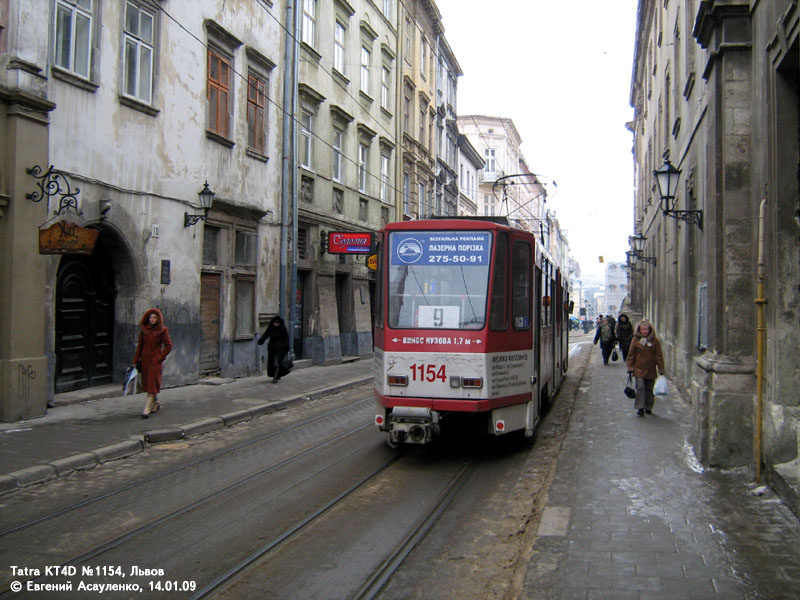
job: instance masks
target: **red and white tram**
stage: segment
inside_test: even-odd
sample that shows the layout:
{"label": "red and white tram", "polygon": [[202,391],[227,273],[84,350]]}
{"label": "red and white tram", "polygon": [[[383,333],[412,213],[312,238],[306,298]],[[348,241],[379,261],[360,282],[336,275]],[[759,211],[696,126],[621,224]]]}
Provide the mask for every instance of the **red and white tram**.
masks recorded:
{"label": "red and white tram", "polygon": [[516,229],[495,220],[462,218],[411,221],[388,224],[381,232],[378,245],[375,328],[375,367],[376,425],[389,434],[390,443],[428,443],[437,433],[468,428],[496,436],[519,430],[532,437],[547,405],[554,397],[568,367],[568,283],[530,232]]}

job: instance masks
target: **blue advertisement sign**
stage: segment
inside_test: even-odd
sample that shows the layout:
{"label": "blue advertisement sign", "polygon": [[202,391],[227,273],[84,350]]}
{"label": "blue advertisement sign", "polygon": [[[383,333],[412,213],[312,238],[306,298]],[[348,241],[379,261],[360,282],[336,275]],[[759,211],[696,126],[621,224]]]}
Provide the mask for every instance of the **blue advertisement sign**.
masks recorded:
{"label": "blue advertisement sign", "polygon": [[463,232],[441,231],[435,232],[419,231],[417,232],[394,232],[391,236],[391,255],[390,262],[392,266],[412,265],[417,266],[449,265],[470,266],[485,266],[489,264],[491,245],[491,236],[489,232],[477,231]]}

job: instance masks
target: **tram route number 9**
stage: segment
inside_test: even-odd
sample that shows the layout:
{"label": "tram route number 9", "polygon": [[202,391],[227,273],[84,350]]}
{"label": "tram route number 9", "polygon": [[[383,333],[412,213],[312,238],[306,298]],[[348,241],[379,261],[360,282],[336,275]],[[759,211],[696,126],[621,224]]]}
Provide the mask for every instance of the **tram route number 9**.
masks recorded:
{"label": "tram route number 9", "polygon": [[413,381],[422,381],[433,382],[438,379],[445,383],[446,380],[446,372],[445,365],[438,366],[429,364],[413,364],[411,367]]}

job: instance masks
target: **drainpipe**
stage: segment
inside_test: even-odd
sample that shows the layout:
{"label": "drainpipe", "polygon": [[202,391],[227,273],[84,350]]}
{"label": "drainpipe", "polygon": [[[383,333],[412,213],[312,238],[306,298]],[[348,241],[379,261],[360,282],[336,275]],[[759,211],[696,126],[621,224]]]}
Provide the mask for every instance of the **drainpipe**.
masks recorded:
{"label": "drainpipe", "polygon": [[757,297],[754,301],[757,306],[757,367],[756,371],[757,381],[757,396],[756,419],[755,442],[756,482],[761,483],[762,445],[762,426],[764,354],[764,337],[766,330],[764,319],[764,311],[767,301],[764,294],[765,274],[765,230],[767,197],[760,202],[759,219],[759,233],[757,279]]}
{"label": "drainpipe", "polygon": [[296,312],[298,241],[298,121],[299,113],[298,96],[299,42],[301,34],[301,5],[299,1],[295,5],[294,34],[294,51],[292,68],[293,72],[292,101],[293,156],[292,189],[291,199],[292,207],[292,244],[291,273],[289,293],[289,324],[288,328],[290,349],[294,350],[294,330],[297,317]]}
{"label": "drainpipe", "polygon": [[291,110],[294,85],[293,76],[293,67],[294,39],[290,32],[294,30],[293,22],[294,8],[292,0],[288,0],[286,8],[286,28],[283,97],[282,171],[281,176],[281,234],[280,257],[279,310],[280,317],[286,321],[288,235],[289,217],[290,177],[292,162],[292,117]]}

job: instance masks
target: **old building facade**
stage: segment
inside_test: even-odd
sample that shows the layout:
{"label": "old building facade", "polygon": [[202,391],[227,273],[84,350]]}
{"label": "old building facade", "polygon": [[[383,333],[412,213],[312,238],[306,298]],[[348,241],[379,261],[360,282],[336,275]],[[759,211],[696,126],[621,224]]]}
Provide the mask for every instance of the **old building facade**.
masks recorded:
{"label": "old building facade", "polygon": [[[144,1],[44,0],[28,3],[0,0],[0,45],[3,142],[0,167],[0,221],[3,231],[2,330],[11,343],[0,351],[4,420],[41,415],[58,392],[119,381],[133,353],[139,315],[150,306],[162,308],[176,345],[165,367],[165,386],[181,385],[209,373],[233,378],[261,371],[265,354],[253,341],[271,314],[281,313],[292,323],[295,353],[323,365],[371,353],[372,275],[365,256],[330,253],[329,232],[373,233],[390,220],[454,212],[458,197],[455,113],[456,82],[461,70],[444,38],[440,12],[433,1],[359,0],[248,3],[211,0],[172,6]],[[83,256],[64,249],[57,255],[39,254],[38,233],[54,222],[98,232],[97,251]],[[75,194],[58,216],[62,194],[39,192],[38,203],[25,198],[41,186],[46,190],[55,176]],[[215,192],[210,211],[200,209],[198,191]]]}
{"label": "old building facade", "polygon": [[[692,444],[703,464],[723,467],[750,465],[784,495],[797,512],[800,475],[800,401],[797,392],[800,333],[800,249],[799,245],[800,207],[797,172],[800,149],[798,137],[800,13],[797,3],[789,0],[689,0],[682,2],[640,1],[631,102],[636,112],[633,124],[636,190],[635,231],[647,239],[643,254],[654,259],[632,275],[633,297],[664,339],[670,376],[690,397],[694,406]],[[653,173],[664,165],[664,154],[681,174],[673,206],[663,206]]]}
{"label": "old building facade", "polygon": [[298,208],[295,348],[319,364],[327,364],[372,353],[371,322],[371,298],[372,280],[365,256],[326,253],[328,233],[337,231],[375,233],[382,225],[395,219],[397,191],[397,90],[399,68],[398,49],[398,3],[386,2],[336,0],[332,2],[309,0],[300,5],[298,75],[298,113],[300,124],[297,154],[299,198]]}
{"label": "old building facade", "polygon": [[[279,15],[266,4],[238,2],[241,12],[227,10],[225,1],[175,5],[167,12],[158,2],[41,1],[0,3],[3,26],[0,36],[3,147],[0,186],[7,201],[2,220],[4,250],[2,327],[5,339],[18,340],[5,352],[2,380],[3,420],[40,416],[56,393],[118,381],[133,357],[140,314],[153,305],[163,310],[176,348],[165,365],[165,385],[194,381],[203,370],[234,376],[256,372],[261,366],[253,335],[258,331],[258,315],[277,312],[277,298],[269,293],[277,279],[271,264],[277,248],[278,173],[269,162],[280,155],[275,103],[283,82],[274,67],[281,61]],[[54,225],[66,232],[89,230],[99,232],[92,254],[79,254],[60,248],[57,254],[42,254],[39,233]],[[200,214],[198,193],[206,184],[217,196],[205,221],[186,217]]]}

